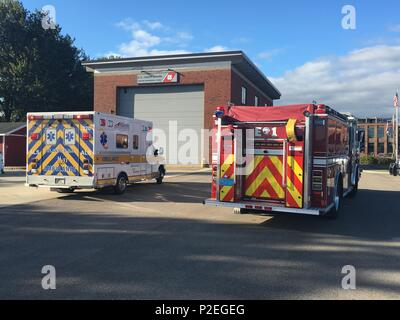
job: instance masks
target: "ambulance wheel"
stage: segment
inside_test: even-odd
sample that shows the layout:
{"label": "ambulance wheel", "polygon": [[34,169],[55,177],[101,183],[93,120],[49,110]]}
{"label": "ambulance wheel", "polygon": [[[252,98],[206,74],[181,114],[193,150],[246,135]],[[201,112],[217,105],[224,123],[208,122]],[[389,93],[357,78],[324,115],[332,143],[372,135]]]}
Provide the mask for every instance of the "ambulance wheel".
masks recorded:
{"label": "ambulance wheel", "polygon": [[126,191],[128,180],[127,181],[127,176],[124,174],[120,174],[117,179],[116,185],[114,187],[114,193],[117,194],[122,194]]}
{"label": "ambulance wheel", "polygon": [[332,208],[326,215],[327,218],[332,219],[337,219],[341,210],[343,203],[343,183],[341,178],[340,178],[337,185],[335,189],[334,202],[333,201],[334,204]]}

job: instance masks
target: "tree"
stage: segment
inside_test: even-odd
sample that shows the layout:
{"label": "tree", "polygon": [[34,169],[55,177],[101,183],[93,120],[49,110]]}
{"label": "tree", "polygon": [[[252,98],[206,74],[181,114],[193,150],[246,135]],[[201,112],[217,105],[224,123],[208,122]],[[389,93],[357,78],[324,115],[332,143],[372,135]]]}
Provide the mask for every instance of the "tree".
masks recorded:
{"label": "tree", "polygon": [[92,75],[86,71],[81,62],[88,59],[83,50],[74,47],[74,40],[68,35],[62,35],[60,26],[56,25],[54,29],[44,29],[41,22],[46,16],[40,11],[30,12],[24,8],[21,2],[12,0],[0,0],[0,116],[2,121],[21,121],[25,120],[27,112],[48,111],[75,111],[92,109],[93,83]]}

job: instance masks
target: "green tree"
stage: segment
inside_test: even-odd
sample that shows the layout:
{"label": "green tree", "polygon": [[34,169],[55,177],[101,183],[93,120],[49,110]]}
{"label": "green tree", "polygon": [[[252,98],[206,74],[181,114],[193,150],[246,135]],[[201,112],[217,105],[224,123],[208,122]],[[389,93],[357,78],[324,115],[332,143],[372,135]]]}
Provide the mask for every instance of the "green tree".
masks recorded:
{"label": "green tree", "polygon": [[30,12],[24,8],[21,2],[12,0],[0,0],[0,103],[1,121],[21,121],[25,119],[27,112],[46,111],[75,111],[92,109],[93,83],[92,75],[86,71],[81,62],[88,59],[83,50],[74,47],[74,40],[68,35],[62,35],[60,26],[56,25],[54,29],[43,29],[42,22],[46,15],[38,11]]}

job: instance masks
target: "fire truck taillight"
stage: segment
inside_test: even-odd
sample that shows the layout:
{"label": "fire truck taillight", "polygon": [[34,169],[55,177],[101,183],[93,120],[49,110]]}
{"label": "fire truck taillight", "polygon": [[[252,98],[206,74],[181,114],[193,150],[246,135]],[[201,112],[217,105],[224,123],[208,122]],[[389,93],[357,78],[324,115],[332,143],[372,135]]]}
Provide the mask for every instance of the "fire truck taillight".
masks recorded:
{"label": "fire truck taillight", "polygon": [[315,191],[323,191],[323,187],[322,183],[323,179],[323,174],[322,170],[313,170],[312,177],[312,190]]}

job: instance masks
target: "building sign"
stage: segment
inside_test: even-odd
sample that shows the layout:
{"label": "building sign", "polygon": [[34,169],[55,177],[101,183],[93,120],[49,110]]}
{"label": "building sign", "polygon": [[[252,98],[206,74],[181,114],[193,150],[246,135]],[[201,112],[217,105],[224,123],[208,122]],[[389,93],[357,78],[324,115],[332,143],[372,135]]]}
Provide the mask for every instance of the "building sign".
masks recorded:
{"label": "building sign", "polygon": [[137,82],[139,84],[144,84],[165,83],[178,83],[179,80],[178,73],[173,71],[165,71],[161,72],[154,72],[142,73],[138,75]]}

